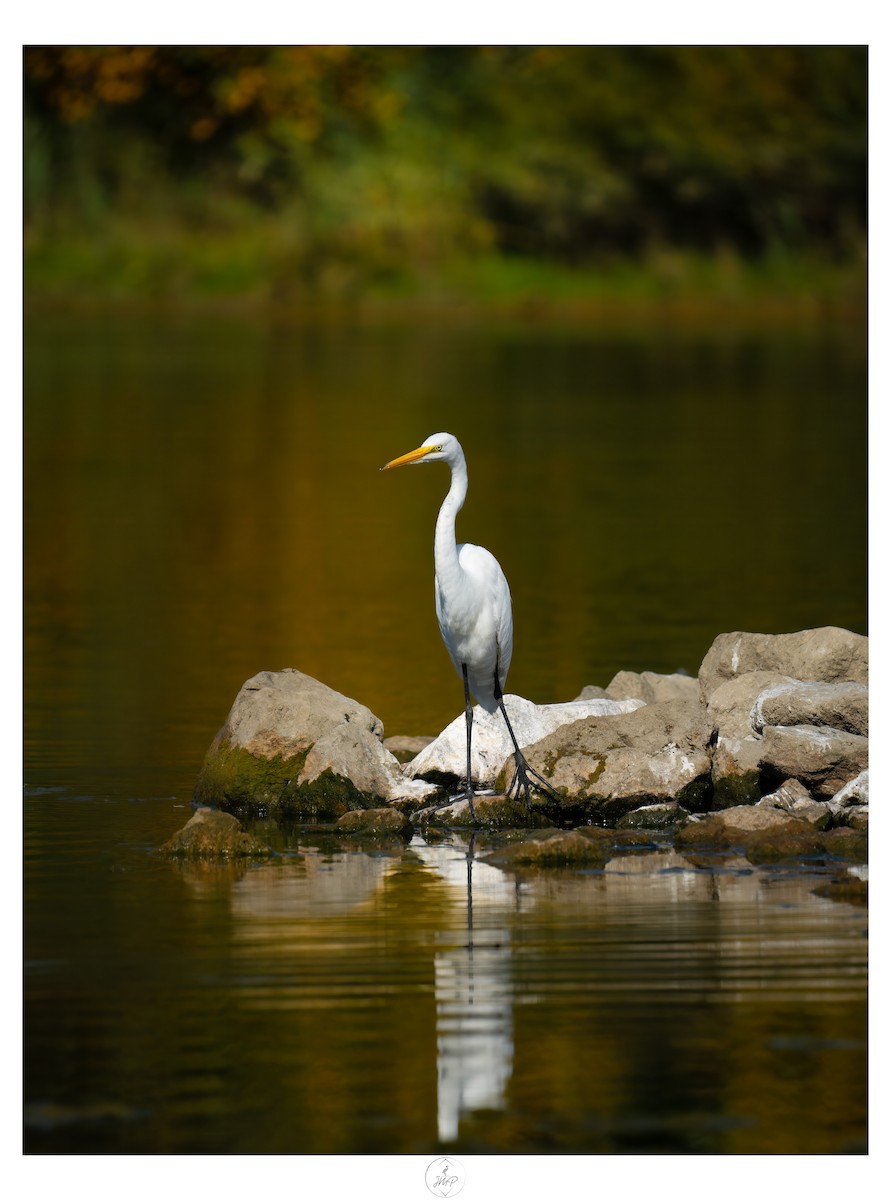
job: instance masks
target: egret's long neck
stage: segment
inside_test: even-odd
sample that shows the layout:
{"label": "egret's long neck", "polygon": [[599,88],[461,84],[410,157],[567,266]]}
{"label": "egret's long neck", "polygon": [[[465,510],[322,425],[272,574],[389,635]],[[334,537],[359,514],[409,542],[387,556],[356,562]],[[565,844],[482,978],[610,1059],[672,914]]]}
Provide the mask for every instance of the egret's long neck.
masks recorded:
{"label": "egret's long neck", "polygon": [[434,554],[436,577],[442,581],[458,574],[459,570],[455,530],[456,517],[464,503],[468,484],[468,479],[465,459],[462,455],[451,467],[451,485],[440,509],[436,524],[434,542]]}

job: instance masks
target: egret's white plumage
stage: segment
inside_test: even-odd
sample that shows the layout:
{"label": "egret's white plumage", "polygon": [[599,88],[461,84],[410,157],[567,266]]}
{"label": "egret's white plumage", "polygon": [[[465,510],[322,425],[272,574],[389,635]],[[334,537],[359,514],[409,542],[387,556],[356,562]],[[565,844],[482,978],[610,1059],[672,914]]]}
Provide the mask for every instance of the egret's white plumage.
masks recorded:
{"label": "egret's white plumage", "polygon": [[516,782],[524,791],[529,804],[529,774],[536,775],[527,765],[518,745],[502,699],[512,655],[513,629],[510,589],[503,571],[494,556],[485,548],[469,543],[456,544],[455,523],[467,495],[468,475],[464,451],[456,438],[447,432],[430,435],[419,448],[387,463],[383,469],[422,463],[443,462],[451,469],[451,483],[436,520],[434,545],[436,611],[441,633],[455,668],[464,681],[467,728],[467,766],[466,793],[473,814],[473,790],[470,775],[470,753],[472,718],[469,691],[487,712],[501,709],[515,749],[516,772],[508,793]]}

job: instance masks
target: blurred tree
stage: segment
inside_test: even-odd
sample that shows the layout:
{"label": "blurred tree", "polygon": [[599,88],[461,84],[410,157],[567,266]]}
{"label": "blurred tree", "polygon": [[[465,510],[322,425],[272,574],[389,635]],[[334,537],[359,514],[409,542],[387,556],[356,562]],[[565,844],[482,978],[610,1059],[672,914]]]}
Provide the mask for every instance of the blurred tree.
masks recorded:
{"label": "blurred tree", "polygon": [[292,216],[306,254],[433,260],[483,245],[509,253],[581,264],[611,254],[637,255],[660,246],[713,251],[728,247],[749,255],[778,247],[845,251],[863,237],[866,219],[866,48],[857,47],[364,47],[360,46],[126,47],[42,46],[24,50],[26,210],[31,229],[59,221],[100,228],[110,212],[138,217],[159,210],[187,221],[246,220],[244,207]]}

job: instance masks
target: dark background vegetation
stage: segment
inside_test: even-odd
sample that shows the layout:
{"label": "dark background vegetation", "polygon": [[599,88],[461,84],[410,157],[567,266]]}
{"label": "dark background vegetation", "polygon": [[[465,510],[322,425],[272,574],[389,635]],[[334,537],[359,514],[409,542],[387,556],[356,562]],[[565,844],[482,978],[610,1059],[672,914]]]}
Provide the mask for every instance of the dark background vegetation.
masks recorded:
{"label": "dark background vegetation", "polygon": [[316,296],[453,294],[506,295],[532,288],[555,294],[777,291],[852,299],[862,286],[866,218],[867,54],[864,47],[411,47],[349,46],[49,47],[25,49],[26,280],[31,294],[126,292],[149,296],[234,295],[285,301]]}

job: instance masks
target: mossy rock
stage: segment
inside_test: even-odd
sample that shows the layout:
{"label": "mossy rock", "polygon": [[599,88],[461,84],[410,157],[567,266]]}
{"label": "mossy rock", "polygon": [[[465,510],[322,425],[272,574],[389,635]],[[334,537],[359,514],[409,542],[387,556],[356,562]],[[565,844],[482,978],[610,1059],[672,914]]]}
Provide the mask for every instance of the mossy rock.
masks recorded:
{"label": "mossy rock", "polygon": [[[762,797],[761,774],[760,770],[735,774],[728,774],[714,780],[712,785],[711,806],[712,810],[720,810],[757,802]],[[685,804],[689,809],[694,807],[689,804]]]}
{"label": "mossy rock", "polygon": [[257,838],[243,830],[241,824],[233,815],[207,807],[200,807],[187,824],[165,843],[160,852],[166,856],[193,859],[268,857],[272,852],[269,847]]}
{"label": "mossy rock", "polygon": [[487,857],[487,862],[505,869],[534,869],[603,867],[612,853],[614,839],[606,835],[606,831],[557,830],[544,832],[503,847]]}
{"label": "mossy rock", "polygon": [[868,859],[868,835],[866,829],[840,827],[822,833],[824,845],[831,855],[858,863],[866,863]]}
{"label": "mossy rock", "polygon": [[278,755],[268,758],[254,754],[225,740],[217,740],[208,752],[197,781],[194,796],[196,803],[214,805],[229,812],[242,813],[278,813],[299,820],[316,823],[332,822],[351,810],[370,808],[379,802],[379,798],[362,793],[347,779],[325,771],[310,783],[297,784],[307,756],[306,751],[289,756]]}
{"label": "mossy rock", "polygon": [[817,829],[809,828],[781,830],[766,830],[754,832],[745,835],[745,854],[747,859],[755,865],[763,865],[794,860],[820,858],[826,855],[824,839]]}
{"label": "mossy rock", "polygon": [[843,902],[861,906],[868,906],[868,885],[867,881],[850,877],[835,879],[822,884],[813,889],[815,895],[838,902]]}
{"label": "mossy rock", "polygon": [[465,798],[461,797],[444,806],[420,810],[416,818],[423,827],[438,825],[445,828],[476,830],[483,828],[489,830],[516,830],[546,828],[552,827],[552,823],[540,809],[538,797],[534,795],[531,809],[527,808],[524,801],[509,799],[502,794],[490,796],[476,795],[474,799],[474,816],[471,817],[469,804]]}
{"label": "mossy rock", "polygon": [[406,838],[411,836],[413,828],[410,819],[394,808],[374,808],[361,810],[351,810],[338,819],[335,826],[335,831],[342,834],[361,835],[368,837],[389,837],[398,836]]}

